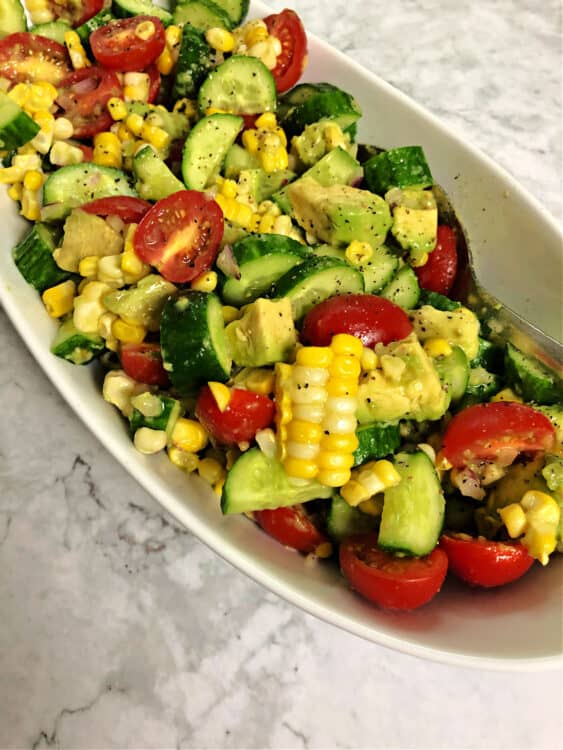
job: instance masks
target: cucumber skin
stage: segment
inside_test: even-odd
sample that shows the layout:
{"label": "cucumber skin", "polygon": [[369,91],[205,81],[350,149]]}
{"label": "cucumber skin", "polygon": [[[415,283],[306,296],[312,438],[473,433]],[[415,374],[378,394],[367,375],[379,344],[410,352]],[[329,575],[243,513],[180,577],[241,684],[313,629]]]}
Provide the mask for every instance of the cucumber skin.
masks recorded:
{"label": "cucumber skin", "polygon": [[356,430],[356,436],[359,442],[358,446],[354,453],[354,466],[359,466],[367,461],[382,458],[394,453],[401,443],[401,437],[398,423],[374,423],[372,424],[364,425]]}
{"label": "cucumber skin", "polygon": [[[550,370],[537,360],[530,357],[509,342],[506,348],[504,364],[506,380],[517,392],[521,394],[525,401],[532,401],[542,405],[551,405],[563,401],[563,383],[556,373]],[[532,370],[539,370],[537,374]]]}
{"label": "cucumber skin", "polygon": [[363,513],[356,508],[352,507],[337,494],[331,501],[331,505],[327,519],[327,531],[330,537],[339,543],[353,535],[366,533],[374,531],[377,527],[379,523],[379,518],[375,516],[371,516]]}
{"label": "cucumber skin", "polygon": [[[333,119],[344,127],[348,127],[361,117],[362,111],[355,99],[348,93],[331,84],[326,83],[314,84],[306,84],[309,95],[301,103],[286,105],[282,104],[280,114],[280,123],[289,138],[301,132],[306,126],[324,118]],[[288,102],[286,96],[283,101]]]}
{"label": "cucumber skin", "polygon": [[[51,287],[68,279],[72,275],[67,271],[60,269],[53,258],[52,253],[56,246],[57,234],[44,224],[36,223],[12,251],[15,264],[25,280],[40,293]],[[48,237],[40,236],[46,232]]]}
{"label": "cucumber skin", "polygon": [[436,546],[443,526],[445,511],[445,501],[441,485],[433,465],[427,455],[420,451],[411,454],[405,453],[396,453],[393,464],[401,476],[401,484],[385,489],[383,510],[379,534],[378,543],[381,548],[393,552],[399,552],[415,556],[423,556],[429,554]]}
{"label": "cucumber skin", "polygon": [[162,22],[165,27],[171,24],[173,19],[173,14],[154,2],[141,2],[138,8],[134,7],[138,4],[139,0],[113,0],[112,5],[112,10],[116,18],[124,18],[133,17],[137,15],[144,15],[155,16]]}
{"label": "cucumber skin", "polygon": [[387,299],[405,309],[414,309],[418,304],[420,296],[420,289],[416,275],[410,266],[406,265],[397,271],[395,275],[391,280],[383,289],[379,291],[379,295]]}
{"label": "cucumber skin", "polygon": [[418,146],[406,146],[386,151],[369,159],[364,165],[364,175],[367,186],[373,192],[383,196],[390,188],[397,187],[401,188],[414,186],[423,188],[432,186],[433,178],[422,148]]}
{"label": "cucumber skin", "polygon": [[174,98],[191,97],[196,95],[199,88],[212,68],[211,55],[211,47],[206,43],[204,32],[187,23],[183,28],[182,39],[176,69],[176,73],[172,91]]}
{"label": "cucumber skin", "polygon": [[174,387],[182,394],[191,394],[199,386],[209,381],[225,382],[230,374],[230,362],[228,371],[220,362],[214,347],[208,327],[209,304],[218,309],[222,322],[222,310],[219,298],[214,294],[188,290],[179,295],[168,299],[164,306],[161,317],[161,347],[164,366]]}

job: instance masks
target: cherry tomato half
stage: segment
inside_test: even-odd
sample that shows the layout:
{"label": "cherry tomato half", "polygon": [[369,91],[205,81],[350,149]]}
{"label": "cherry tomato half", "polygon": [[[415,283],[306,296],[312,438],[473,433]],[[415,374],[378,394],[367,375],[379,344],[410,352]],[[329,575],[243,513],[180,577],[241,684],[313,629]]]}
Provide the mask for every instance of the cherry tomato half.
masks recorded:
{"label": "cherry tomato half", "polygon": [[355,536],[345,540],[340,547],[340,565],[343,574],[352,588],[367,599],[386,609],[403,610],[412,610],[430,601],[439,591],[445,578],[448,566],[448,559],[446,553],[438,547],[425,557],[417,558],[397,557],[378,548],[377,543],[377,535],[372,533]]}
{"label": "cherry tomato half", "polygon": [[64,116],[73,123],[75,138],[88,138],[98,133],[109,129],[113,122],[106,106],[110,98],[122,96],[122,89],[118,78],[115,73],[98,66],[91,66],[74,71],[61,82],[56,102],[64,112]]}
{"label": "cherry tomato half", "polygon": [[158,268],[163,277],[172,282],[181,283],[190,281],[211,267],[216,257],[223,234],[224,223],[222,210],[214,200],[197,191],[179,191],[159,201],[146,213],[136,229],[133,242],[136,254],[141,260]]}
{"label": "cherry tomato half", "polygon": [[145,71],[149,77],[149,89],[147,101],[149,103],[153,103],[156,99],[160,91],[161,79],[160,73],[154,64],[149,67]]}
{"label": "cherry tomato half", "polygon": [[84,23],[99,12],[103,8],[104,0],[48,0],[47,4],[49,9],[56,19],[60,19],[66,21],[74,27],[76,27]]}
{"label": "cherry tomato half", "polygon": [[424,266],[414,268],[421,288],[447,295],[450,291],[456,278],[458,258],[457,253],[457,240],[455,230],[448,226],[439,225],[437,232],[437,242],[434,250],[430,253],[428,261]]}
{"label": "cherry tomato half", "polygon": [[534,563],[534,559],[529,554],[526,548],[521,543],[508,543],[491,541],[481,538],[468,538],[464,535],[452,534],[444,534],[440,540],[440,545],[447,555],[449,563],[449,569],[458,577],[473,586],[486,587],[494,587],[504,585],[518,579],[526,573]]}
{"label": "cherry tomato half", "polygon": [[305,553],[313,552],[322,543],[327,541],[326,537],[320,532],[306,512],[302,505],[297,505],[270,510],[254,511],[253,517],[263,530],[283,545]]}
{"label": "cherry tomato half", "polygon": [[195,412],[198,419],[203,425],[211,436],[221,443],[230,444],[252,441],[258,430],[268,427],[272,423],[274,416],[274,402],[266,396],[238,388],[234,388],[229,403],[225,409],[221,412],[209,387],[205,385],[200,391],[196,404]]}
{"label": "cherry tomato half", "polygon": [[450,422],[443,439],[442,453],[455,468],[465,466],[477,460],[493,460],[508,449],[515,452],[549,450],[555,441],[555,430],[548,417],[529,406],[514,402],[495,402],[473,405],[458,413]]}
{"label": "cherry tomato half", "polygon": [[347,333],[360,338],[365,346],[371,347],[380,342],[386,344],[392,341],[404,338],[412,332],[412,324],[403,309],[385,298],[367,294],[357,294],[332,297],[320,303],[310,310],[304,320],[301,335],[301,342],[316,346],[329,346],[333,335],[340,333]]}
{"label": "cherry tomato half", "polygon": [[142,343],[140,344],[128,343],[122,345],[120,351],[120,358],[122,367],[126,374],[138,382],[150,385],[155,385],[166,386],[169,381],[168,375],[163,367],[159,343]]}
{"label": "cherry tomato half", "polygon": [[281,93],[286,91],[295,85],[303,73],[307,62],[307,38],[305,30],[299,17],[293,10],[285,9],[281,13],[269,15],[264,20],[270,34],[278,38],[282,46],[282,50],[277,58],[275,68],[271,71],[275,80],[277,91]]}
{"label": "cherry tomato half", "polygon": [[[129,18],[113,21],[95,30],[90,36],[90,43],[93,55],[99,63],[110,69],[126,72],[144,70],[154,62],[164,49],[165,45],[165,31],[162,22],[154,16],[139,15]],[[153,24],[154,31],[150,33],[149,22]],[[149,31],[145,31],[146,25]]]}
{"label": "cherry tomato half", "polygon": [[92,201],[81,206],[82,211],[104,217],[112,215],[117,216],[125,223],[138,223],[152,206],[150,203],[139,198],[126,196],[110,196]]}
{"label": "cherry tomato half", "polygon": [[13,83],[46,81],[57,87],[71,72],[70,61],[65,47],[54,41],[30,32],[22,32],[9,35],[0,40],[0,78],[5,78]]}

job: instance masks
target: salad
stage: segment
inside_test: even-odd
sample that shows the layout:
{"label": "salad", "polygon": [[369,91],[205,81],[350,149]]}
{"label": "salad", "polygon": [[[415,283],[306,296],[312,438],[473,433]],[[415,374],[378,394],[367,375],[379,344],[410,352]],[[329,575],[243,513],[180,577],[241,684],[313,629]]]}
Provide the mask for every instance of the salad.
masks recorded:
{"label": "salad", "polygon": [[244,514],[280,543],[315,558],[336,560],[351,588],[380,607],[410,611],[437,595],[449,571],[472,586],[489,587],[510,583],[563,549],[562,391],[560,374],[510,342],[499,341],[491,327],[458,299],[458,258],[464,236],[419,144],[386,150],[355,142],[361,104],[332,82],[299,83],[307,63],[307,37],[297,13],[289,10],[246,22],[245,0],[188,0],[167,11],[147,0],[27,0],[27,17],[19,0],[8,0],[0,13],[0,179],[30,227],[13,252],[14,262],[59,325],[51,352],[77,366],[97,361],[104,368],[103,397],[126,418],[135,448],[148,456],[164,451],[179,470],[198,475],[214,488],[223,514]]}

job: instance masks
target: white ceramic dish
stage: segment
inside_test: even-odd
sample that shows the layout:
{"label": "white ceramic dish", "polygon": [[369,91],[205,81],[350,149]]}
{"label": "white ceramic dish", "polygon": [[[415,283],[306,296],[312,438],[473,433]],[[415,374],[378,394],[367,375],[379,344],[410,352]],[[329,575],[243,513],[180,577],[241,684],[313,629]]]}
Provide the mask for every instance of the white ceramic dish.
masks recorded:
{"label": "white ceramic dish", "polygon": [[[199,480],[185,476],[163,456],[145,457],[135,451],[119,414],[101,399],[99,372],[94,368],[75,368],[48,353],[56,325],[46,315],[38,295],[23,281],[11,260],[11,249],[26,227],[4,191],[0,197],[3,230],[0,240],[0,301],[39,364],[71,406],[112,454],[169,512],[222,557],[271,590],[314,615],[369,640],[414,655],[445,662],[485,668],[525,670],[556,667],[562,663],[561,615],[563,558],[554,561],[547,569],[535,569],[514,585],[494,591],[473,591],[450,580],[433,603],[412,614],[389,614],[367,604],[348,590],[334,565],[307,565],[304,558],[279,546],[243,517],[222,517],[216,498]],[[560,292],[554,280],[560,276],[562,238],[555,221],[511,177],[490,160],[452,134],[430,114],[396,90],[317,39],[310,37],[310,63],[305,80],[330,80],[356,96],[364,110],[359,139],[386,147],[422,143],[437,181],[445,187],[470,237],[479,276],[493,293],[553,336],[560,335]],[[269,9],[259,3],[252,3],[253,16],[265,16]],[[534,273],[520,273],[529,260]],[[485,218],[494,205],[495,222]],[[535,254],[532,267],[530,253],[533,246]],[[541,308],[531,301],[542,299]]]}

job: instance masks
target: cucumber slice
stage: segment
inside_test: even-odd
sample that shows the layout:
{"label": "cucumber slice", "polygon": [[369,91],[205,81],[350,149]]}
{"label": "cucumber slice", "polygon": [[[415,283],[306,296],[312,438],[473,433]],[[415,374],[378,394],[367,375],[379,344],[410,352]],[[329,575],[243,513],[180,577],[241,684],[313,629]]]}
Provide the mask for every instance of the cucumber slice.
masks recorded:
{"label": "cucumber slice", "polygon": [[109,8],[103,8],[103,9],[75,29],[80,38],[80,39],[86,50],[90,51],[89,37],[94,31],[111,22],[115,17]]}
{"label": "cucumber slice", "polygon": [[88,363],[100,354],[105,348],[105,342],[103,338],[95,333],[84,333],[78,330],[74,325],[72,317],[70,317],[60,326],[51,347],[51,352],[57,356],[66,360],[75,365],[83,365]]}
{"label": "cucumber slice", "polygon": [[491,397],[501,389],[502,385],[502,381],[499,375],[490,372],[480,366],[475,367],[471,367],[469,371],[469,376],[467,385],[465,395],[460,405],[461,408],[477,403],[488,401]]}
{"label": "cucumber slice", "polygon": [[199,110],[204,113],[210,108],[217,109],[235,114],[256,114],[275,111],[277,106],[277,94],[275,81],[270,71],[258,58],[234,55],[228,59],[209,74],[200,88],[198,99]]}
{"label": "cucumber slice", "polygon": [[135,155],[132,166],[134,173],[138,179],[135,187],[140,197],[146,200],[157,201],[173,193],[185,189],[184,185],[172,172],[163,160],[156,154],[151,146],[146,146]]}
{"label": "cucumber slice", "polygon": [[242,171],[247,170],[251,170],[260,168],[260,163],[257,157],[249,152],[238,144],[234,143],[229,149],[226,154],[223,169],[225,177],[229,179],[237,179]]}
{"label": "cucumber slice", "polygon": [[470,363],[471,367],[475,367],[480,366],[490,371],[498,374],[504,371],[504,347],[495,344],[479,336],[478,341],[478,351],[476,356]]}
{"label": "cucumber slice", "polygon": [[23,111],[19,105],[2,91],[0,91],[0,150],[14,150],[30,141],[36,136],[40,129],[39,125],[27,114]]}
{"label": "cucumber slice", "polygon": [[233,26],[239,25],[248,12],[249,6],[249,0],[214,0],[215,4],[225,11],[229,17]]}
{"label": "cucumber slice", "polygon": [[448,297],[439,293],[421,288],[418,306],[421,307],[425,305],[429,305],[441,311],[452,311],[461,307],[461,303],[451,299]]}
{"label": "cucumber slice", "polygon": [[95,199],[112,196],[128,196],[137,197],[137,193],[129,183],[129,179],[125,173],[119,169],[97,165],[93,163],[83,163],[61,167],[50,174],[43,186],[43,200],[46,208],[50,209],[50,204],[56,204],[56,211],[48,212],[50,220],[65,217],[71,210]]}
{"label": "cucumber slice", "polygon": [[190,0],[187,2],[179,2],[176,6],[173,13],[173,19],[175,24],[180,25],[190,24],[192,26],[203,31],[216,27],[223,28],[230,30],[233,25],[229,16],[220,6],[211,0]]}
{"label": "cucumber slice", "polygon": [[560,377],[536,358],[528,355],[509,342],[506,347],[505,360],[505,373],[508,383],[527,401],[533,401],[542,405],[551,405],[563,400],[563,385]]}
{"label": "cucumber slice", "polygon": [[194,97],[205,78],[214,66],[212,50],[206,41],[204,33],[200,30],[186,23],[183,28],[181,41],[172,93],[174,99],[185,97]]}
{"label": "cucumber slice", "polygon": [[356,508],[350,506],[344,499],[337,495],[332,499],[327,519],[327,530],[332,539],[339,543],[345,539],[356,534],[366,533],[375,530],[379,523],[379,518],[375,516],[364,514]]}
{"label": "cucumber slice", "polygon": [[356,435],[359,444],[354,454],[354,466],[357,466],[369,460],[379,459],[394,453],[401,443],[401,437],[398,423],[391,423],[377,422],[359,426],[356,431]]}
{"label": "cucumber slice", "polygon": [[405,265],[398,271],[392,279],[379,293],[382,297],[390,300],[404,309],[411,309],[417,306],[420,295],[420,289],[416,275],[411,266]]}
{"label": "cucumber slice", "polygon": [[230,374],[232,361],[227,349],[224,328],[224,320],[221,302],[215,294],[188,290],[178,296],[168,298],[162,311],[160,328],[161,336],[161,348],[164,368],[168,373],[172,384],[181,395],[189,395],[198,386],[209,381],[226,381]]}
{"label": "cucumber slice", "polygon": [[299,320],[313,307],[329,297],[351,293],[360,293],[364,291],[363,276],[357,269],[335,258],[327,256],[312,256],[282,276],[274,286],[271,296],[278,297],[289,297],[291,302],[294,320]]}
{"label": "cucumber slice", "polygon": [[124,18],[142,15],[154,16],[160,19],[164,26],[171,25],[173,18],[172,13],[161,6],[154,3],[149,0],[113,0],[112,7],[115,16],[119,18]]}
{"label": "cucumber slice", "polygon": [[232,251],[240,271],[240,278],[229,277],[225,282],[222,289],[222,297],[226,304],[238,306],[247,304],[269,292],[273,284],[292,268],[305,260],[309,254],[299,242],[283,235],[267,234],[248,235],[233,245]]}
{"label": "cucumber slice", "polygon": [[21,32],[26,31],[27,27],[24,9],[20,0],[3,0],[0,4],[0,38],[12,33]]}
{"label": "cucumber slice", "polygon": [[464,351],[459,346],[454,346],[450,355],[437,357],[433,361],[436,369],[453,402],[459,401],[465,393],[469,382],[469,377],[470,371],[468,359]]}
{"label": "cucumber slice", "polygon": [[332,489],[311,481],[292,484],[279,461],[269,458],[257,448],[253,448],[241,454],[229,471],[222,491],[221,506],[223,514],[246,513],[261,510],[290,506],[316,499],[329,498],[332,494]]}
{"label": "cucumber slice", "polygon": [[266,200],[270,199],[277,192],[295,179],[296,175],[294,172],[284,169],[268,173],[260,167],[255,169],[242,170],[239,174],[239,185],[247,190],[249,195],[254,202],[259,204]]}
{"label": "cucumber slice", "polygon": [[135,407],[129,418],[130,424],[130,432],[133,437],[138,428],[145,427],[156,430],[161,430],[166,431],[170,441],[175,424],[181,413],[181,402],[168,396],[152,394],[150,398],[157,399],[160,403],[160,414],[148,417]]}
{"label": "cucumber slice", "polygon": [[444,520],[445,503],[440,482],[432,462],[425,453],[420,451],[410,454],[401,452],[394,457],[394,465],[401,477],[401,483],[385,490],[383,509],[378,540],[379,546],[387,550],[413,555],[422,556],[430,553],[437,544]]}
{"label": "cucumber slice", "polygon": [[329,83],[320,83],[316,84],[304,84],[293,91],[291,95],[293,99],[301,98],[300,102],[287,105],[289,99],[285,96],[279,115],[280,122],[288,137],[299,134],[306,126],[322,119],[332,119],[344,130],[349,127],[361,117],[362,112],[360,106],[352,96],[341,89]]}
{"label": "cucumber slice", "polygon": [[365,180],[369,189],[376,194],[383,195],[392,187],[406,187],[422,189],[433,185],[433,178],[422,148],[418,146],[406,146],[386,151],[369,159],[364,165]]}
{"label": "cucumber slice", "polygon": [[362,272],[364,279],[365,291],[373,294],[377,293],[390,282],[397,270],[399,265],[399,258],[388,248],[384,244],[373,250],[373,254],[369,260],[361,264],[358,268]]}
{"label": "cucumber slice", "polygon": [[53,252],[57,246],[60,236],[60,232],[42,223],[35,223],[29,232],[16,246],[13,250],[13,256],[15,264],[26,281],[41,293],[46,289],[59,283],[69,278],[70,273],[59,268],[53,258]]}
{"label": "cucumber slice", "polygon": [[189,189],[202,190],[214,183],[216,177],[219,173],[228,150],[234,142],[242,128],[244,123],[243,119],[234,115],[218,113],[202,118],[190,132],[184,144],[182,164],[182,176],[185,184]]}
{"label": "cucumber slice", "polygon": [[[338,184],[351,185],[362,176],[362,169],[357,161],[343,149],[338,147],[324,155],[319,161],[291,184],[296,183],[303,179],[312,178],[321,185],[325,187]],[[287,189],[285,186],[271,197],[283,212],[291,216],[293,215],[293,207],[287,195]]]}
{"label": "cucumber slice", "polygon": [[57,42],[62,45],[64,45],[64,37],[65,33],[72,29],[69,23],[60,19],[55,21],[39,24],[31,27],[30,31],[41,36]]}

